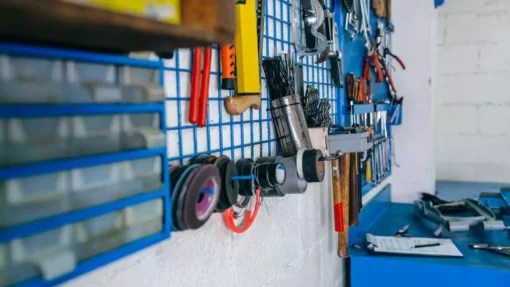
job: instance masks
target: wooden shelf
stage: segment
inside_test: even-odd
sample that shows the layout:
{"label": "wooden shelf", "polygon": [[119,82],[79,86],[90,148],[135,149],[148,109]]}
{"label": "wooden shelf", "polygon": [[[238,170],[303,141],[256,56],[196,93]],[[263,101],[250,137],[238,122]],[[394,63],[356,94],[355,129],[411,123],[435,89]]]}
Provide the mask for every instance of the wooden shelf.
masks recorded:
{"label": "wooden shelf", "polygon": [[39,43],[100,51],[118,52],[141,51],[170,52],[178,48],[230,43],[234,42],[235,30],[235,5],[233,0],[183,0],[181,4],[181,24],[172,24],[140,17],[122,14],[94,7],[79,5],[53,0],[0,0],[0,37],[5,40]]}

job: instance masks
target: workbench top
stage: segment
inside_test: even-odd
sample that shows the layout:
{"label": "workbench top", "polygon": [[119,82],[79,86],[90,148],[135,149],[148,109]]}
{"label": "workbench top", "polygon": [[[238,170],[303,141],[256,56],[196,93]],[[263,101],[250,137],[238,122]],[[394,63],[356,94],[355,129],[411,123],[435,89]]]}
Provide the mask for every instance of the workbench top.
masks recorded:
{"label": "workbench top", "polygon": [[[392,236],[405,225],[409,224],[408,234],[413,237],[434,237],[432,231],[425,226],[415,214],[413,204],[407,204],[389,203],[390,186],[375,198],[373,204],[368,204],[361,214],[362,225],[356,228],[351,228],[350,235],[350,244],[355,243],[363,248],[362,250],[351,247],[349,252],[351,257],[350,262],[351,287],[376,285],[380,286],[431,286],[474,286],[475,284],[502,283],[506,286],[510,283],[510,258],[483,250],[474,250],[469,248],[469,243],[488,243],[492,245],[510,246],[510,240],[506,232],[493,232],[477,233],[473,231],[466,232],[446,233],[441,238],[451,238],[465,258],[448,258],[378,255],[368,254],[365,248],[365,236],[366,232],[382,236]],[[499,186],[459,183],[442,182],[437,185],[438,195],[442,198],[448,200],[459,200],[467,197],[476,198],[481,191],[499,191]]]}

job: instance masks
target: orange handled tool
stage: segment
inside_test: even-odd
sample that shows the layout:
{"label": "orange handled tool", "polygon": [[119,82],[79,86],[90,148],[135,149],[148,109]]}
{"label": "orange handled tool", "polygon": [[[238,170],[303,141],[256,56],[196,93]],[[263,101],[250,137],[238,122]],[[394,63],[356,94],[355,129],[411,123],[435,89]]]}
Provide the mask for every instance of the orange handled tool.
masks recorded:
{"label": "orange handled tool", "polygon": [[227,90],[235,90],[235,47],[232,43],[227,45],[222,45],[220,50],[221,52],[221,68],[222,80],[221,85],[222,89]]}

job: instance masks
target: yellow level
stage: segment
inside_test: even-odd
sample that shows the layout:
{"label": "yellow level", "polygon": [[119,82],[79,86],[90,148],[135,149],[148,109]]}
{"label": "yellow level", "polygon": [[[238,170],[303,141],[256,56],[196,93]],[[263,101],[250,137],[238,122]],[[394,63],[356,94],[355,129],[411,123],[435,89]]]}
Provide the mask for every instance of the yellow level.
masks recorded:
{"label": "yellow level", "polygon": [[235,38],[236,60],[237,82],[237,95],[260,95],[259,53],[258,48],[257,23],[256,0],[245,0],[243,4],[236,4],[236,33]]}

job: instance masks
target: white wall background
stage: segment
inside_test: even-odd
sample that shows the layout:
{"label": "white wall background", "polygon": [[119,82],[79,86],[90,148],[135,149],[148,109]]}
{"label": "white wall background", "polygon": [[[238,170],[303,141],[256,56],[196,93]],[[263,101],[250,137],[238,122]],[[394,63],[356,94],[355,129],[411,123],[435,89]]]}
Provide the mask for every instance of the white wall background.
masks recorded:
{"label": "white wall background", "polygon": [[397,71],[392,74],[399,96],[404,96],[403,125],[393,128],[394,142],[396,160],[400,167],[393,166],[392,184],[392,201],[409,202],[417,198],[419,192],[433,192],[435,187],[434,142],[434,126],[433,122],[434,108],[434,92],[436,36],[436,11],[432,0],[393,0],[393,21],[396,28],[393,38],[393,52],[400,56],[408,68],[402,72],[397,64]]}
{"label": "white wall background", "polygon": [[437,61],[438,67],[438,81],[436,93],[437,116],[436,121],[436,157],[437,179],[442,180],[474,181],[481,182],[510,182],[510,93],[508,89],[510,81],[510,39],[510,0],[447,0],[445,5],[439,9],[437,37],[438,53]]}

